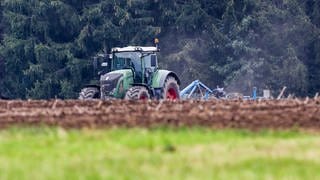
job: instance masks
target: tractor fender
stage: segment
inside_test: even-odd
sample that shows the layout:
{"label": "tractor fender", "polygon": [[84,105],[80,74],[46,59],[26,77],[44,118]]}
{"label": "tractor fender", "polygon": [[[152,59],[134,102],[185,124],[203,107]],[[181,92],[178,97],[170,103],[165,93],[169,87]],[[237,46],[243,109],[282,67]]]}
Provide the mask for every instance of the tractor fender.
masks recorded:
{"label": "tractor fender", "polygon": [[167,78],[168,77],[170,76],[175,78],[177,81],[178,85],[182,84],[181,83],[180,79],[178,77],[174,72],[166,70],[157,70],[152,79],[152,87],[155,88],[163,88],[164,85]]}

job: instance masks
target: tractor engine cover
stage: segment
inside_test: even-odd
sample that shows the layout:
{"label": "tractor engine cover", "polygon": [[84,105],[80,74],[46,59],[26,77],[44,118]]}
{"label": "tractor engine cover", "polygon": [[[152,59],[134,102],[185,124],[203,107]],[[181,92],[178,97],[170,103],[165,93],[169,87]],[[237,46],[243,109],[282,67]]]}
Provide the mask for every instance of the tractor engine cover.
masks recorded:
{"label": "tractor engine cover", "polygon": [[116,73],[109,73],[102,76],[101,76],[100,80],[101,94],[101,98],[103,99],[107,99],[111,97],[116,93],[117,89],[117,85],[119,80],[123,75],[124,74]]}

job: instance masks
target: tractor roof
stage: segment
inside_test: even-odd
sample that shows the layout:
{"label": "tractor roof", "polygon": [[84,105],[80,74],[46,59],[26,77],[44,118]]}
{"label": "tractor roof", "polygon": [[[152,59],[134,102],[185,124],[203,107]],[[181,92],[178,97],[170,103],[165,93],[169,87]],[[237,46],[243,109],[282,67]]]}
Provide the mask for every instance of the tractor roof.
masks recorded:
{"label": "tractor roof", "polygon": [[152,46],[148,47],[134,46],[127,46],[129,47],[118,48],[120,47],[112,48],[112,52],[157,52],[160,50],[156,47],[150,47]]}

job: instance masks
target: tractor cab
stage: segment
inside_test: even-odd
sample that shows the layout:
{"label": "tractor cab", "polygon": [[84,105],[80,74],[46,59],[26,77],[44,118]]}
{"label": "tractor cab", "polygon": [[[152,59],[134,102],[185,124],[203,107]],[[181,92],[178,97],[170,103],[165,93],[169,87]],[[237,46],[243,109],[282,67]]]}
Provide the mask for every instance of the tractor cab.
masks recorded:
{"label": "tractor cab", "polygon": [[135,85],[136,84],[150,84],[151,82],[151,77],[154,72],[158,69],[158,64],[156,52],[160,50],[156,47],[146,47],[128,46],[130,47],[118,48],[113,48],[112,51],[111,71],[114,71],[124,69],[131,69],[133,73],[133,77]]}

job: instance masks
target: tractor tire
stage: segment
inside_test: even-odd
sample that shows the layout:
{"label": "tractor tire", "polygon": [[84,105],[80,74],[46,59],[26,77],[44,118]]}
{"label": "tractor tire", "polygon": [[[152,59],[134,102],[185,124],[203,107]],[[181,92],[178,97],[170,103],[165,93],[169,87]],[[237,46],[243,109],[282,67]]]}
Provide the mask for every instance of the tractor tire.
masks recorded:
{"label": "tractor tire", "polygon": [[86,100],[99,99],[100,97],[100,92],[98,88],[94,87],[86,87],[88,88],[83,88],[79,94],[79,99],[82,100]]}
{"label": "tractor tire", "polygon": [[127,91],[125,96],[125,100],[145,100],[150,99],[150,95],[148,89],[146,87],[140,86],[135,86],[133,87],[132,87]]}
{"label": "tractor tire", "polygon": [[180,98],[180,93],[179,86],[177,81],[174,77],[168,76],[166,80],[164,85],[162,95],[162,99],[167,100],[179,100]]}

